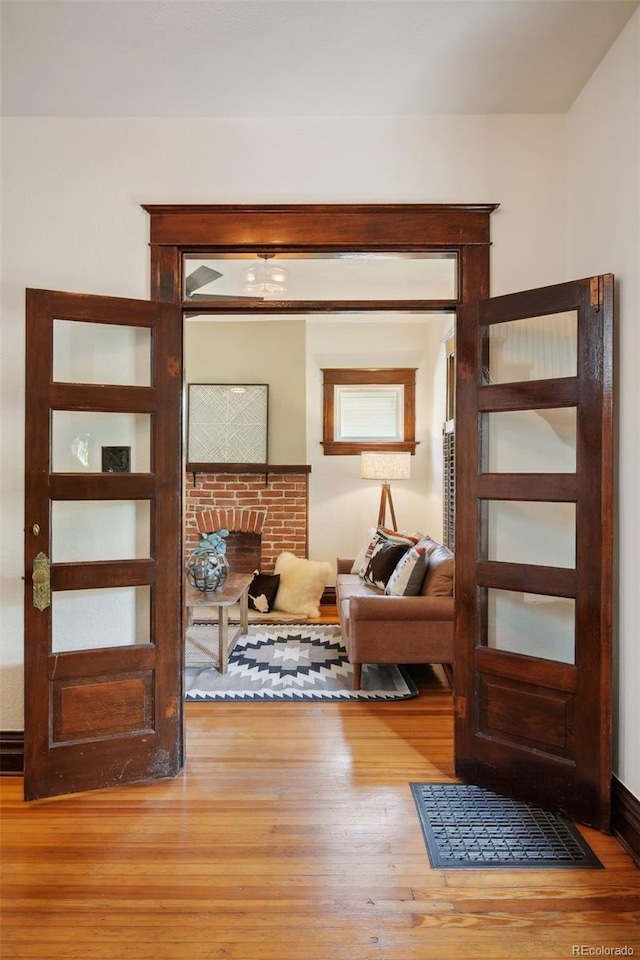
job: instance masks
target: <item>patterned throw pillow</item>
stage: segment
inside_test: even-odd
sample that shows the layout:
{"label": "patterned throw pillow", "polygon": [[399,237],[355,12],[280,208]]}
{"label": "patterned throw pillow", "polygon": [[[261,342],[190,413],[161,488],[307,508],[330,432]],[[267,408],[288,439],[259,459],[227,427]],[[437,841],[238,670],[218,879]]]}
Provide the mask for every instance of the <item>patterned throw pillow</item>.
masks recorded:
{"label": "patterned throw pillow", "polygon": [[384,590],[390,577],[400,561],[409,548],[406,544],[385,543],[381,542],[374,549],[364,577],[364,581]]}
{"label": "patterned throw pillow", "polygon": [[280,582],[280,574],[270,575],[262,574],[256,571],[249,587],[248,596],[248,607],[262,613],[267,613],[271,611],[278,589]]}
{"label": "patterned throw pillow", "polygon": [[418,544],[407,551],[402,557],[388,580],[385,590],[385,595],[396,596],[419,596],[427,570],[428,554],[424,545]]}
{"label": "patterned throw pillow", "polygon": [[371,527],[367,532],[365,540],[359,550],[351,569],[351,574],[365,575],[359,571],[366,569],[371,553],[371,548],[376,532],[376,527]]}
{"label": "patterned throw pillow", "polygon": [[423,536],[420,534],[407,534],[394,531],[388,528],[379,527],[373,533],[365,547],[360,553],[358,559],[360,565],[356,568],[355,562],[351,573],[357,573],[361,578],[365,579],[370,561],[376,548],[380,545],[389,543],[397,545],[404,545],[406,550],[418,543]]}

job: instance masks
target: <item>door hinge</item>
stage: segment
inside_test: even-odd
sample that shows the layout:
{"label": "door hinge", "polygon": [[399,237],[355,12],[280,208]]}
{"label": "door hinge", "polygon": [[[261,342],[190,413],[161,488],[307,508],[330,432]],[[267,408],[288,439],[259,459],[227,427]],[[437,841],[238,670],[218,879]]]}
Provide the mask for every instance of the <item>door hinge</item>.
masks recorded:
{"label": "door hinge", "polygon": [[598,276],[590,278],[590,305],[598,312],[603,303],[604,287],[603,278],[602,276]]}
{"label": "door hinge", "polygon": [[455,699],[455,712],[456,716],[460,719],[465,719],[467,714],[467,701],[466,697],[456,696]]}

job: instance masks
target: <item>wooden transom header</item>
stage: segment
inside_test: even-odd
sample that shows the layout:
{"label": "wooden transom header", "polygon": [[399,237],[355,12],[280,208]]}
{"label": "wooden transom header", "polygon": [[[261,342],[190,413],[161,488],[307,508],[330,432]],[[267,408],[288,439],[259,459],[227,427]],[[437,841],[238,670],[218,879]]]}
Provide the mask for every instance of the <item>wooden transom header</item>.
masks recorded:
{"label": "wooden transom header", "polygon": [[[458,257],[458,295],[456,300],[413,303],[416,309],[443,309],[489,296],[490,215],[499,204],[395,204],[180,205],[150,204],[142,206],[150,215],[151,276],[151,296],[155,299],[176,303],[182,303],[182,257],[185,252],[207,253],[278,252],[299,252],[452,251]],[[252,304],[252,309],[268,312],[292,312],[298,308],[295,303]],[[227,300],[224,304],[206,303],[206,312],[246,310],[246,303]],[[304,303],[305,311],[341,310],[345,304],[324,302]],[[402,309],[402,302],[365,304],[364,309]],[[203,311],[204,307],[183,302],[185,309]],[[346,304],[347,309],[358,305]]]}
{"label": "wooden transom header", "polygon": [[319,205],[142,205],[151,217],[151,243],[167,245],[219,245],[253,249],[257,245],[292,247],[300,250],[315,246],[345,250],[349,247],[365,248],[378,246],[397,249],[406,246],[480,244],[489,244],[489,216],[498,204],[411,204]]}

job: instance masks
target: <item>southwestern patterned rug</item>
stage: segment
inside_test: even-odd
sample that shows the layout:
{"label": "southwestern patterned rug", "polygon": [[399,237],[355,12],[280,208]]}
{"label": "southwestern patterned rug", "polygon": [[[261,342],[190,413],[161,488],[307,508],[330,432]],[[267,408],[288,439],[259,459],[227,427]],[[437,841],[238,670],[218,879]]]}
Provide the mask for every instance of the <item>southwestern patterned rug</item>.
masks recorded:
{"label": "southwestern patterned rug", "polygon": [[216,668],[217,658],[217,628],[213,626],[194,626],[188,630],[186,648],[185,699],[189,701],[389,701],[406,699],[417,695],[417,688],[396,665],[364,665],[361,690],[353,691],[353,672],[342,643],[338,626],[278,625],[249,625],[249,633],[239,638],[229,658],[228,674],[221,675]]}

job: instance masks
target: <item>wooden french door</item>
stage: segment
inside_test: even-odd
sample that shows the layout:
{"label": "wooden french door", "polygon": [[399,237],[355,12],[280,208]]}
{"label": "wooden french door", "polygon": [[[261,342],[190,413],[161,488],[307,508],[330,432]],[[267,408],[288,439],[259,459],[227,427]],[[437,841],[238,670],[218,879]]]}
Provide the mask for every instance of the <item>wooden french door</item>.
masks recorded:
{"label": "wooden french door", "polygon": [[456,512],[456,650],[455,655],[456,775],[496,791],[520,797],[607,831],[610,819],[611,736],[612,503],[612,349],[613,277],[606,275],[482,301],[460,308],[457,327]]}
{"label": "wooden french door", "polygon": [[25,800],[174,775],[182,768],[181,519],[181,469],[182,319],[174,305],[38,290],[27,290],[26,381]]}

